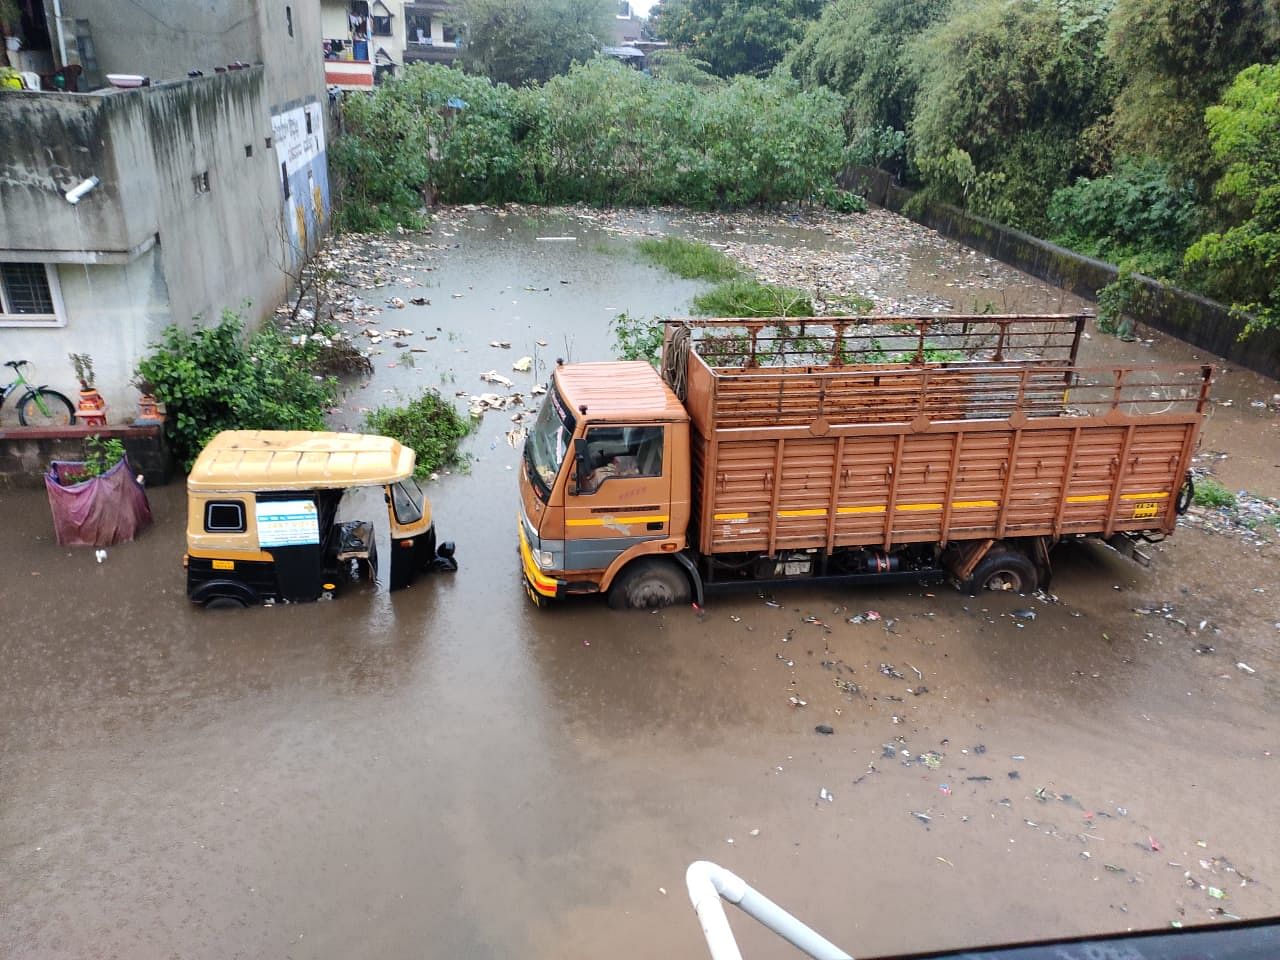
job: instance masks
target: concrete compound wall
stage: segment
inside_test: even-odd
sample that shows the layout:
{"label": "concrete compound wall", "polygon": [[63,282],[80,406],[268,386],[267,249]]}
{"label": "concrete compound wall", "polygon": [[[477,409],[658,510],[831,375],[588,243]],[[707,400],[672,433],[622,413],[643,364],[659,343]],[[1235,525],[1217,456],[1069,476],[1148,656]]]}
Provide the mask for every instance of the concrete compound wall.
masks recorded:
{"label": "concrete compound wall", "polygon": [[[874,202],[1037,277],[1087,299],[1096,300],[1098,290],[1117,279],[1118,267],[1074,252],[1022,232],[970,214],[951,205],[921,199],[895,183],[890,173],[870,168],[854,168],[841,179],[847,187]],[[1280,331],[1267,331],[1239,340],[1244,324],[1220,303],[1137,274],[1139,289],[1132,312],[1134,319],[1267,376],[1280,379]]]}
{"label": "concrete compound wall", "polygon": [[[238,309],[251,300],[250,319],[263,318],[286,293],[293,257],[282,220],[279,175],[262,67],[141,89],[73,97],[21,93],[0,98],[0,183],[7,189],[0,219],[0,260],[55,260],[67,323],[61,327],[0,327],[0,355],[37,361],[46,380],[66,392],[73,388],[66,353],[89,352],[96,361],[99,386],[116,416],[131,416],[137,394],[127,385],[135,361],[168,321],[190,324],[197,317],[215,320],[224,308]],[[61,195],[67,187],[93,174],[103,182],[73,207]],[[16,112],[29,131],[34,124],[48,139],[33,144],[9,117]],[[59,162],[42,170],[39,153],[60,150]]]}
{"label": "concrete compound wall", "polygon": [[[245,310],[250,322],[262,320],[285,295],[303,250],[314,248],[327,222],[328,193],[324,147],[323,77],[318,11],[292,4],[294,35],[289,37],[283,3],[264,1],[237,5],[277,67],[262,66],[131,90],[108,89],[84,95],[13,92],[0,99],[0,261],[54,263],[65,315],[65,326],[0,327],[0,357],[35,361],[41,381],[72,395],[75,387],[68,352],[91,354],[112,422],[132,417],[137,394],[129,385],[134,366],[166,324],[216,320],[224,309]],[[287,146],[281,133],[309,113],[318,126],[300,158],[296,136]],[[92,175],[101,183],[74,206],[64,199],[64,192]],[[101,15],[92,2],[81,0],[80,14]],[[288,169],[291,197],[285,201],[282,162]],[[187,2],[164,14],[172,20]]]}
{"label": "concrete compound wall", "polygon": [[[237,61],[264,65],[272,105],[324,95],[324,83],[319,10],[315,0],[128,0],[60,0],[64,18],[88,20],[101,73],[145,74],[157,82],[185,77],[194,68],[211,74],[215,68]],[[45,0],[49,24],[54,24],[52,0]]]}

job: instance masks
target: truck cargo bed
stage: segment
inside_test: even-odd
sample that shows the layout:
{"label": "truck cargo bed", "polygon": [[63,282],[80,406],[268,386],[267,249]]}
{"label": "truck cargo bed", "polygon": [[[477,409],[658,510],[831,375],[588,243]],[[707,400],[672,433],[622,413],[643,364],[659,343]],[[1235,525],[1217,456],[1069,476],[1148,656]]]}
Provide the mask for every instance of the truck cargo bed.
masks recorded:
{"label": "truck cargo bed", "polygon": [[[1083,317],[1030,318],[1007,317],[847,318],[799,322],[770,320],[684,321],[668,327],[667,362],[685,371],[678,385],[692,418],[696,545],[705,554],[818,550],[963,540],[1173,530],[1176,502],[1194,449],[1212,377],[1211,366],[1081,368],[1074,363]],[[893,336],[915,346],[885,359],[884,343]],[[860,353],[881,362],[846,362]]]}

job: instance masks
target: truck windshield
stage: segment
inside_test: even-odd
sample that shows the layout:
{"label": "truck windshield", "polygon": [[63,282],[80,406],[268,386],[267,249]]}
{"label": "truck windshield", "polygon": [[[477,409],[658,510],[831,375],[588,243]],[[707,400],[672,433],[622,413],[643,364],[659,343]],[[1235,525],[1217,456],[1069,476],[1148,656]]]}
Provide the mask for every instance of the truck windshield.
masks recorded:
{"label": "truck windshield", "polygon": [[545,503],[549,498],[553,484],[570,446],[576,422],[556,390],[552,389],[548,394],[525,443],[524,456],[526,474],[540,499]]}

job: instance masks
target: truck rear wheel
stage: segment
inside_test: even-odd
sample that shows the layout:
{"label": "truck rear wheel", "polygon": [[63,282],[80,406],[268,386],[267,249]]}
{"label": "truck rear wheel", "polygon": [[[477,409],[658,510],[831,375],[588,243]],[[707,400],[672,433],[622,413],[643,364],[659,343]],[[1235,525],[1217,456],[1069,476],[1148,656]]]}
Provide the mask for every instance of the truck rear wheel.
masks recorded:
{"label": "truck rear wheel", "polygon": [[962,590],[972,595],[982,590],[1010,591],[1022,594],[1034,591],[1038,583],[1038,575],[1034,563],[1024,554],[1014,549],[1005,547],[991,550],[979,563],[968,580],[962,586]]}
{"label": "truck rear wheel", "polygon": [[615,580],[608,593],[608,605],[614,609],[640,609],[664,607],[690,601],[691,591],[689,580],[682,571],[669,561],[656,558],[641,558],[628,565]]}

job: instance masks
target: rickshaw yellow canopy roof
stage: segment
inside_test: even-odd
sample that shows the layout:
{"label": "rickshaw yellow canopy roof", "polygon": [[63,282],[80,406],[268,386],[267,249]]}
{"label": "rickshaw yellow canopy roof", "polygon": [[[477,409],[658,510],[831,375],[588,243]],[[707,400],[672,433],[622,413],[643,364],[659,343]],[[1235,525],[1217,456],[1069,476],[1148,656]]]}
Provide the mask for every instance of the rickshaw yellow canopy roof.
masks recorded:
{"label": "rickshaw yellow canopy roof", "polygon": [[218,491],[301,490],[384,484],[406,479],[414,472],[415,452],[392,438],[366,434],[302,431],[224,431],[215,436],[199,455],[188,476],[189,491]]}

